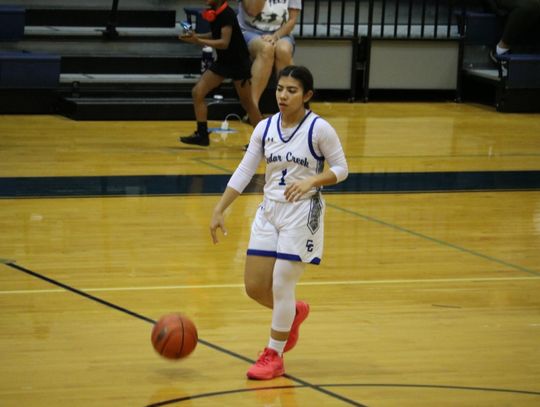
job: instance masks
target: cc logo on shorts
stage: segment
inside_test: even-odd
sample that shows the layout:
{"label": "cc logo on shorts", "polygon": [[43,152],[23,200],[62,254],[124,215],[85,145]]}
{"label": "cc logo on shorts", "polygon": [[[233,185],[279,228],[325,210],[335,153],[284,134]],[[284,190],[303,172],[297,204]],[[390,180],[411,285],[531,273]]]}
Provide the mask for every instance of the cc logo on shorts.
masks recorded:
{"label": "cc logo on shorts", "polygon": [[313,240],[309,239],[308,239],[306,243],[306,247],[308,252],[312,252],[314,247]]}

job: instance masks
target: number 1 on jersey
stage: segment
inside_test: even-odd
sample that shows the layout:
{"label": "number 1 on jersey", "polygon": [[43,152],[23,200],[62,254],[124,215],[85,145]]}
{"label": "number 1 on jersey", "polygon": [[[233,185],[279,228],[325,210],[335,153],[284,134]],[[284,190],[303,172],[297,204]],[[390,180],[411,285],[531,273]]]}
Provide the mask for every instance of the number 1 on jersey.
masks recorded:
{"label": "number 1 on jersey", "polygon": [[278,185],[282,186],[286,185],[285,181],[285,177],[287,173],[287,169],[283,169],[285,170],[282,170],[282,176]]}

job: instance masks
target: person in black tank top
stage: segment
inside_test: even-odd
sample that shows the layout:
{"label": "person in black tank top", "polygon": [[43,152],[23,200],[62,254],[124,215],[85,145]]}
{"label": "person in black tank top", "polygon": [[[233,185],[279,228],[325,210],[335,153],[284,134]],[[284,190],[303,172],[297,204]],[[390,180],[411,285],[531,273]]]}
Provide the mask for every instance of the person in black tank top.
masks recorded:
{"label": "person in black tank top", "polygon": [[202,12],[202,17],[210,22],[211,33],[201,35],[189,32],[179,37],[183,41],[203,46],[209,46],[216,49],[217,59],[202,75],[192,91],[195,114],[197,122],[197,129],[191,136],[179,137],[182,143],[209,146],[209,136],[207,122],[208,111],[205,99],[208,93],[220,85],[225,78],[231,78],[243,108],[246,110],[251,124],[255,126],[262,118],[261,113],[251,97],[251,75],[250,71],[251,65],[249,52],[238,23],[234,10],[229,7],[226,1],[220,0],[206,0],[211,9]]}

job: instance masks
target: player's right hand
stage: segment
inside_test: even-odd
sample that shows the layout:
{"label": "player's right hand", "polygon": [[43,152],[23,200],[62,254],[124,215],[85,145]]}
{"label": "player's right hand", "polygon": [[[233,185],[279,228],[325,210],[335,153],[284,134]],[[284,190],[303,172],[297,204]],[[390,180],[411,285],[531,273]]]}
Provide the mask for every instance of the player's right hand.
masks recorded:
{"label": "player's right hand", "polygon": [[220,228],[225,236],[227,235],[227,230],[225,227],[224,222],[224,218],[223,213],[219,212],[214,212],[209,226],[212,239],[214,244],[218,243],[219,241],[217,235],[217,229]]}

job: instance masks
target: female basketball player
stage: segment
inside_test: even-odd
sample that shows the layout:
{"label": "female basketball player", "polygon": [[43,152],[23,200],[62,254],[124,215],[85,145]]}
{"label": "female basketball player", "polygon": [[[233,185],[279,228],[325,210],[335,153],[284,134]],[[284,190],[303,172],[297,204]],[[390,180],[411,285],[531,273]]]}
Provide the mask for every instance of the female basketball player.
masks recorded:
{"label": "female basketball player", "polygon": [[[295,287],[304,269],[305,263],[320,264],[323,248],[323,225],[325,205],[320,192],[322,186],[335,184],[345,179],[348,174],[347,164],[340,141],[334,129],[324,120],[309,110],[309,101],[313,94],[313,77],[305,67],[288,66],[279,73],[276,97],[280,112],[258,124],[253,133],[244,157],[229,181],[226,189],[214,210],[210,225],[210,230],[214,243],[218,243],[217,234],[218,227],[226,234],[224,222],[224,212],[242,192],[250,181],[262,159],[266,160],[266,173],[263,200],[253,221],[245,268],[245,286],[247,294],[262,305],[273,309],[269,343],[257,361],[247,372],[249,379],[265,380],[284,375],[283,353],[293,348],[298,340],[299,326],[309,314],[309,304],[295,299]],[[325,159],[329,165],[329,169],[323,169]]]}
{"label": "female basketball player", "polygon": [[207,124],[208,109],[205,100],[206,95],[221,84],[225,78],[231,78],[243,108],[247,112],[250,122],[254,127],[262,118],[259,110],[251,98],[251,87],[250,56],[234,11],[225,0],[205,0],[211,8],[202,12],[202,17],[210,23],[211,31],[211,38],[206,38],[204,34],[199,35],[190,31],[179,37],[183,41],[203,46],[209,46],[216,49],[217,59],[203,74],[192,90],[195,114],[197,122],[197,130],[190,136],[180,137],[182,143],[209,146],[209,136]]}

